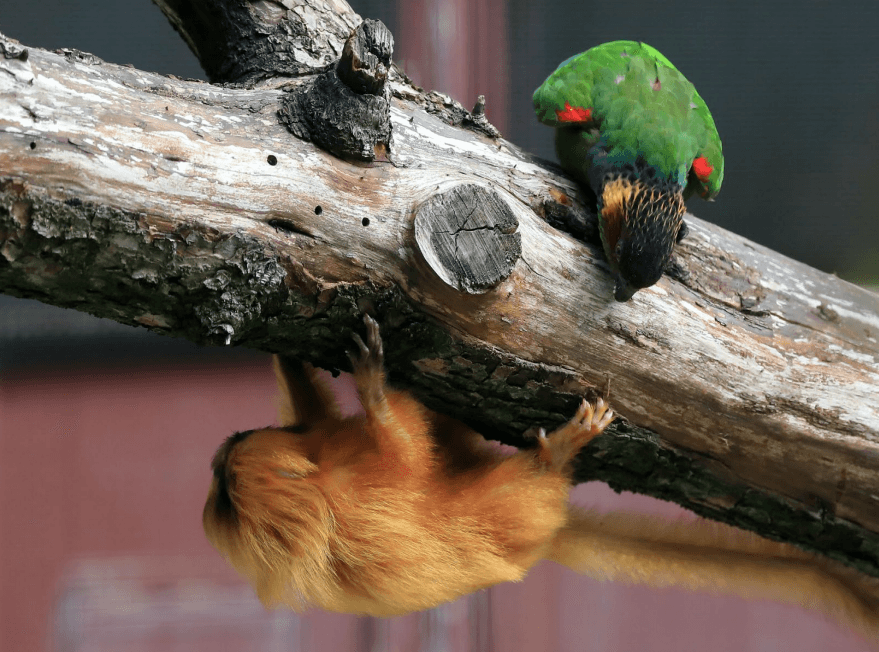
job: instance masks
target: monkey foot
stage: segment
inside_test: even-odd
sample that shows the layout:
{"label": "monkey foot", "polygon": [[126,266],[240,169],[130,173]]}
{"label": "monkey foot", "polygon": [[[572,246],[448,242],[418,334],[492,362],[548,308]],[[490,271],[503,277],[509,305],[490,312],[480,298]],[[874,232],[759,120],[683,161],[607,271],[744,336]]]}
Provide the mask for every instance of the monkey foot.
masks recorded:
{"label": "monkey foot", "polygon": [[358,334],[353,334],[353,339],[359,350],[359,354],[352,352],[347,353],[352,363],[354,376],[357,384],[361,401],[365,408],[375,405],[384,400],[383,359],[383,347],[378,323],[371,317],[367,315],[363,317],[367,332],[366,344]]}
{"label": "monkey foot", "polygon": [[547,454],[552,467],[560,470],[566,466],[589,441],[599,434],[613,421],[614,413],[602,398],[598,398],[593,405],[584,399],[572,419],[558,429],[552,432],[548,437],[542,428],[539,432],[538,437],[542,450],[542,458]]}

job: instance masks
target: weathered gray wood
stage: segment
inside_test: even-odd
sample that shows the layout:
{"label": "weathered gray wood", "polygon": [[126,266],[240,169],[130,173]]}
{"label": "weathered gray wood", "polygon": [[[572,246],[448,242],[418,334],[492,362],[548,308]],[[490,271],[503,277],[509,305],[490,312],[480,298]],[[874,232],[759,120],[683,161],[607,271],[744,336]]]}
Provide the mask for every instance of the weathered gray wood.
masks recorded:
{"label": "weathered gray wood", "polygon": [[516,231],[518,223],[512,210],[500,195],[489,189],[473,184],[463,184],[433,195],[417,208],[414,220],[415,241],[425,261],[439,278],[457,290],[474,294],[480,294],[488,291],[510,275],[521,254],[521,235]]}
{"label": "weathered gray wood", "polygon": [[323,0],[316,2],[301,0],[280,0],[272,2],[255,2],[244,0],[153,0],[194,53],[212,82],[235,82],[241,84],[309,74],[339,59],[345,40],[361,20],[344,0]]}
{"label": "weathered gray wood", "polygon": [[[584,456],[581,474],[679,501],[697,511],[832,554],[872,573],[879,573],[879,405],[879,297],[688,216],[692,234],[679,246],[679,271],[624,304],[615,303],[601,250],[549,227],[544,217],[589,231],[574,185],[510,143],[478,132],[476,118],[438,94],[424,94],[392,70],[390,161],[367,164],[346,162],[290,135],[276,116],[286,94],[269,81],[262,88],[236,89],[178,80],[83,58],[31,50],[28,57],[0,58],[0,289],[199,341],[227,342],[292,353],[329,367],[345,365],[344,349],[363,309],[373,310],[383,324],[392,379],[414,388],[423,400],[507,439],[531,425],[550,426],[570,415],[579,395],[610,385],[611,402],[625,419]],[[509,276],[488,293],[461,293],[436,277],[416,251],[413,216],[427,199],[466,182],[493,189],[515,215],[523,253]]]}
{"label": "weathered gray wood", "polygon": [[313,81],[308,81],[289,93],[282,101],[279,117],[292,133],[302,139],[309,139],[323,149],[343,158],[370,162],[376,160],[387,161],[391,130],[390,111],[390,90],[387,85],[388,70],[391,64],[393,40],[386,27],[378,21],[369,20],[362,23],[348,38],[339,63],[320,73]]}
{"label": "weathered gray wood", "polygon": [[356,93],[378,95],[384,93],[392,60],[394,43],[392,34],[381,21],[365,19],[346,41],[343,51],[336,68],[343,82]]}

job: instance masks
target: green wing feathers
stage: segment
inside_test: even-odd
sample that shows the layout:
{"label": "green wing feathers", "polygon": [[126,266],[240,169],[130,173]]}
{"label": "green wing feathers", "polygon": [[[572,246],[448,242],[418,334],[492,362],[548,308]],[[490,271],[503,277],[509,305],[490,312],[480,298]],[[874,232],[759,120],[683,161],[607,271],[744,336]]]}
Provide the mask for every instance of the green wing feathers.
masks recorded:
{"label": "green wing feathers", "polygon": [[714,122],[707,106],[691,83],[660,53],[649,45],[634,41],[616,41],[598,46],[564,61],[533,94],[533,101],[538,120],[556,128],[598,130],[607,149],[609,159],[622,163],[631,162],[640,157],[676,183],[686,187],[685,193],[711,198],[720,190],[723,177],[723,160],[721,144]]}

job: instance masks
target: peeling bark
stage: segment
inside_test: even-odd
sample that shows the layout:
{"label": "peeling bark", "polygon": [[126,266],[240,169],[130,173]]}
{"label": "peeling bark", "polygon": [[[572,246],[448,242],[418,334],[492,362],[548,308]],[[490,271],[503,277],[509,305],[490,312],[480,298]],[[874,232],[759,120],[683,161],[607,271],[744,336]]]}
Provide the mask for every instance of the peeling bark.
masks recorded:
{"label": "peeling bark", "polygon": [[347,40],[339,63],[320,73],[314,81],[303,84],[285,97],[278,115],[287,128],[298,138],[312,141],[323,149],[339,157],[368,162],[376,160],[387,161],[391,135],[390,106],[390,93],[387,82],[393,48],[393,39],[385,26],[379,21],[366,20],[360,25]]}
{"label": "peeling bark", "polygon": [[324,0],[317,2],[302,0],[228,0],[221,2],[213,0],[153,0],[199,60],[212,83],[229,82],[249,84],[268,79],[299,76],[335,62],[341,54],[344,41],[360,22],[359,16],[342,0]]}
{"label": "peeling bark", "polygon": [[[879,405],[879,297],[689,216],[690,234],[679,246],[676,271],[626,304],[617,304],[588,211],[571,181],[488,130],[479,110],[471,113],[437,93],[423,93],[392,68],[388,76],[391,133],[387,161],[360,162],[340,159],[288,132],[278,115],[294,90],[312,81],[339,57],[357,17],[347,9],[316,30],[306,11],[332,10],[332,3],[223,3],[230,15],[246,11],[247,28],[194,2],[160,2],[215,79],[264,83],[250,88],[222,87],[165,77],[74,54],[53,54],[3,41],[0,62],[0,290],[202,342],[227,343],[289,353],[328,368],[346,368],[345,348],[365,309],[382,322],[391,380],[413,389],[429,406],[461,417],[487,434],[516,444],[529,426],[551,427],[571,415],[580,395],[610,390],[611,403],[624,418],[581,455],[578,479],[602,478],[612,485],[673,500],[702,514],[818,550],[879,576]],[[507,274],[483,294],[462,293],[439,277],[418,251],[414,222],[420,206],[465,183],[489,188],[518,224],[521,253]],[[275,19],[268,35],[253,28]]]}

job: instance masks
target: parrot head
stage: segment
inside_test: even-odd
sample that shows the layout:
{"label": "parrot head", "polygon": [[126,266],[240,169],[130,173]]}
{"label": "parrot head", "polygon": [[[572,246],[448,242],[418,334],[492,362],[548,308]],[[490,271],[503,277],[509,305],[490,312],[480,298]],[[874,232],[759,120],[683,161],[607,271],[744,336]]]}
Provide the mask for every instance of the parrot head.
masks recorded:
{"label": "parrot head", "polygon": [[674,246],[686,230],[683,220],[685,205],[681,187],[669,183],[649,185],[640,180],[630,180],[623,177],[610,178],[605,184],[599,198],[600,230],[605,253],[615,275],[614,299],[627,302],[637,290],[654,285],[662,275],[671,258]]}

